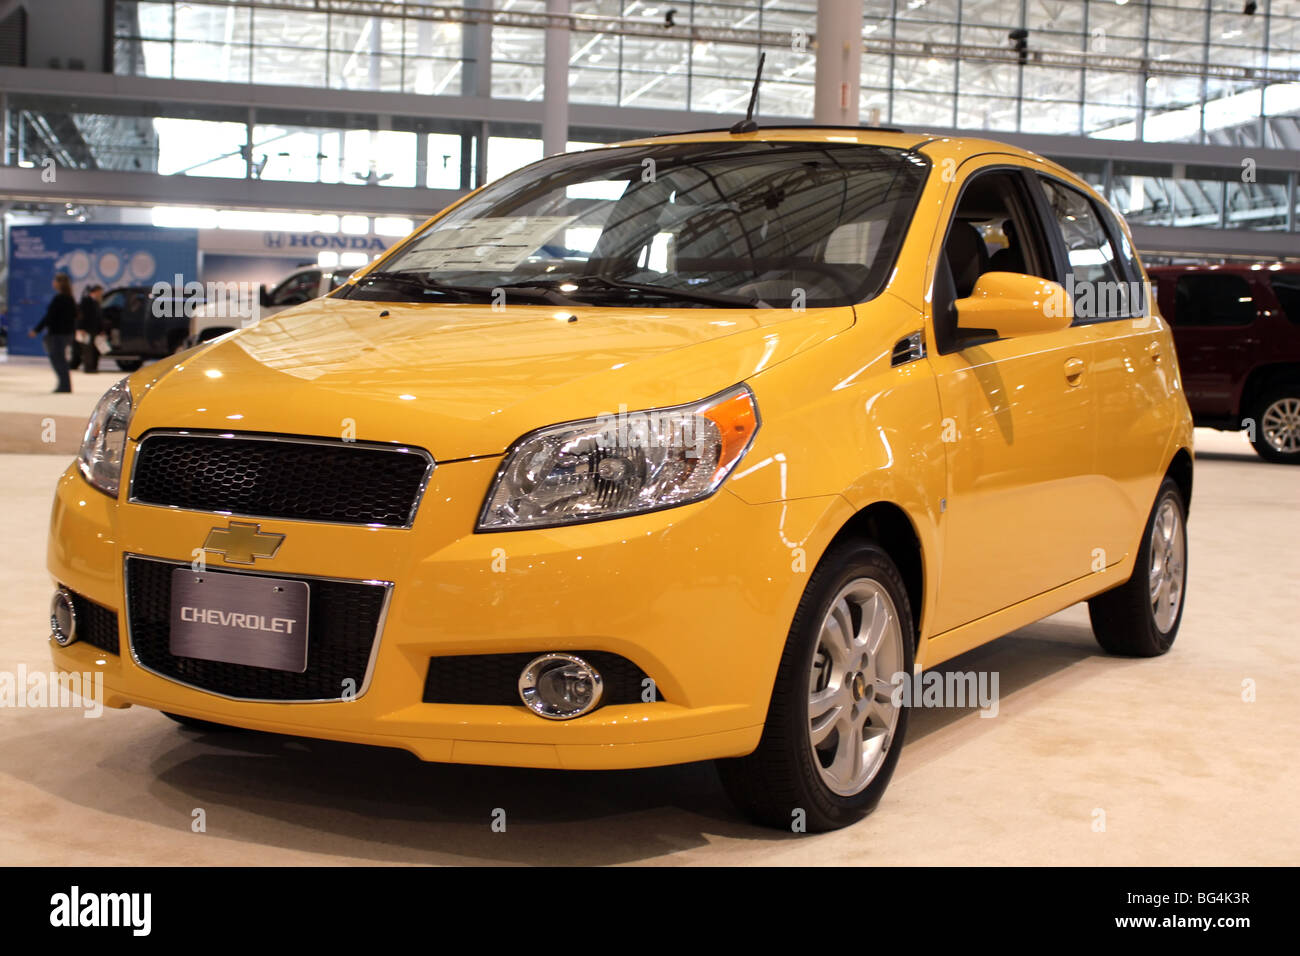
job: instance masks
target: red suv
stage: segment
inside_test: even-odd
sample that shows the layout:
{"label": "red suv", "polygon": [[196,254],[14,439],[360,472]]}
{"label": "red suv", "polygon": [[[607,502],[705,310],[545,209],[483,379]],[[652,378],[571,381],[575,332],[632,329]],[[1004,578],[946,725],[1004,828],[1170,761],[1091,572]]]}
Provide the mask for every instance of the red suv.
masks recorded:
{"label": "red suv", "polygon": [[1196,425],[1228,430],[1247,429],[1256,452],[1268,461],[1300,464],[1300,265],[1216,265],[1151,267],[1148,271],[1156,290],[1160,312],[1171,325],[1186,394]]}

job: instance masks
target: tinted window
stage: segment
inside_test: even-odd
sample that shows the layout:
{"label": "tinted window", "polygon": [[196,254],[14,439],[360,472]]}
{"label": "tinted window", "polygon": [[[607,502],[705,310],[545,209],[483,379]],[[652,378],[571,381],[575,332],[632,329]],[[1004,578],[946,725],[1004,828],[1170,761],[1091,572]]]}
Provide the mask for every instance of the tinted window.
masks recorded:
{"label": "tinted window", "polygon": [[1052,216],[1060,232],[1067,256],[1068,272],[1062,283],[1073,298],[1076,320],[1123,317],[1141,312],[1141,289],[1138,283],[1130,283],[1095,205],[1087,196],[1054,180],[1042,179],[1043,185]]}
{"label": "tinted window", "polygon": [[842,305],[870,298],[883,286],[929,168],[921,157],[901,150],[853,144],[717,142],[600,149],[549,158],[495,182],[407,242],[383,267],[340,294],[351,297],[436,301],[448,297],[490,300],[494,287],[537,298],[538,288],[598,305],[781,307]]}
{"label": "tinted window", "polygon": [[956,300],[970,296],[981,276],[993,271],[1034,275],[1056,281],[1056,272],[1038,216],[1032,212],[1023,172],[997,169],[976,173],[964,185],[945,238],[943,254],[935,274],[934,301],[935,347],[943,355],[978,340],[988,341],[988,331],[959,330]]}
{"label": "tinted window", "polygon": [[1230,274],[1198,274],[1179,275],[1175,289],[1175,307],[1172,323],[1182,326],[1226,326],[1251,324],[1257,315],[1249,283],[1239,276]]}
{"label": "tinted window", "polygon": [[321,277],[321,273],[316,271],[311,271],[295,274],[282,282],[270,295],[270,306],[286,306],[298,304],[308,301],[317,297]]}
{"label": "tinted window", "polygon": [[1286,316],[1291,322],[1300,324],[1300,275],[1292,274],[1275,274],[1270,277],[1273,290]]}

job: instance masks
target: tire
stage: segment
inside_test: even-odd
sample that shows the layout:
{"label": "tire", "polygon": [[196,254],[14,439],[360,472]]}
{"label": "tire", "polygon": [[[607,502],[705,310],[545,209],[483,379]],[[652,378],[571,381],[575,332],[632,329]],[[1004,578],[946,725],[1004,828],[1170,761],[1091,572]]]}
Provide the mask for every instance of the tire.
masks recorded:
{"label": "tire", "polygon": [[117,366],[121,371],[128,372],[133,372],[139,369],[143,364],[142,360],[136,359],[128,360],[121,359],[115,360]]}
{"label": "tire", "polygon": [[1254,426],[1251,432],[1252,447],[1260,457],[1271,462],[1287,464],[1300,464],[1300,383],[1289,383],[1269,389],[1255,405],[1251,416]]}
{"label": "tire", "polygon": [[204,732],[234,732],[241,733],[245,731],[240,728],[173,713],[167,712],[162,712],[165,716],[179,724],[186,729]]}
{"label": "tire", "polygon": [[[1153,657],[1167,653],[1176,638],[1185,603],[1187,564],[1186,506],[1177,484],[1167,476],[1160,487],[1145,528],[1132,575],[1125,583],[1088,601],[1088,608],[1094,636],[1103,649],[1112,654],[1135,657]],[[1152,597],[1152,582],[1159,579],[1159,600]]]}
{"label": "tire", "polygon": [[[888,784],[904,742],[908,710],[891,703],[894,673],[911,675],[914,658],[912,613],[903,580],[891,558],[874,543],[854,541],[835,546],[821,561],[809,581],[793,619],[781,659],[760,744],[751,755],[716,762],[723,786],[737,806],[757,823],[789,831],[802,821],[808,833],[834,830],[856,822],[875,808]],[[854,753],[851,731],[841,738],[845,721],[825,719],[833,713],[855,717],[851,725],[874,730],[858,746],[860,765],[846,759]],[[861,644],[862,625],[873,621],[881,625],[874,655],[863,652],[873,641],[872,627]],[[838,686],[842,702],[831,707],[830,698],[814,707],[813,695],[828,699]],[[834,624],[845,612],[851,616],[848,630]],[[852,629],[851,640],[835,641]],[[875,695],[865,693],[874,682]]]}

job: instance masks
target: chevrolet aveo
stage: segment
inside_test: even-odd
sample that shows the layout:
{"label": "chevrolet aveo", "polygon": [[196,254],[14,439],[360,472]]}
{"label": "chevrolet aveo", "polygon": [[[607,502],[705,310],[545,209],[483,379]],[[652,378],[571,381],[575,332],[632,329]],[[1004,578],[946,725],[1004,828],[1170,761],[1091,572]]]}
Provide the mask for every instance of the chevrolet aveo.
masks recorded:
{"label": "chevrolet aveo", "polygon": [[409,749],[424,760],[578,770],[628,768],[713,759],[732,798],[758,822],[823,830],[850,823],[877,805],[899,759],[909,712],[896,691],[904,678],[1084,599],[1099,643],[1113,653],[1154,656],[1170,648],[1183,610],[1193,431],[1170,338],[1123,223],[1088,186],[1054,163],[1002,144],[877,130],[788,128],[669,136],[545,159],[470,194],[330,294],[132,374],[102,397],[80,453],[57,486],[49,548],[53,660],[65,671],[102,671],[107,706],[147,705],[195,727],[216,724]]}

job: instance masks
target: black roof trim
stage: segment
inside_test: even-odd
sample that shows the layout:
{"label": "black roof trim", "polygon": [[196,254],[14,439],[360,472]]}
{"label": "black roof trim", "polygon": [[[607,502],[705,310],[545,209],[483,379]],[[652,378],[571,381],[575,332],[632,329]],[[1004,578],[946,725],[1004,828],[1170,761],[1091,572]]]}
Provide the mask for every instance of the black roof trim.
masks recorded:
{"label": "black roof trim", "polygon": [[[903,128],[876,126],[859,126],[824,124],[779,124],[768,126],[762,126],[750,132],[772,130],[834,130],[838,129],[847,130],[898,133],[907,133]],[[734,127],[686,130],[673,133],[660,133],[655,136],[684,135],[703,133],[734,132]]]}

